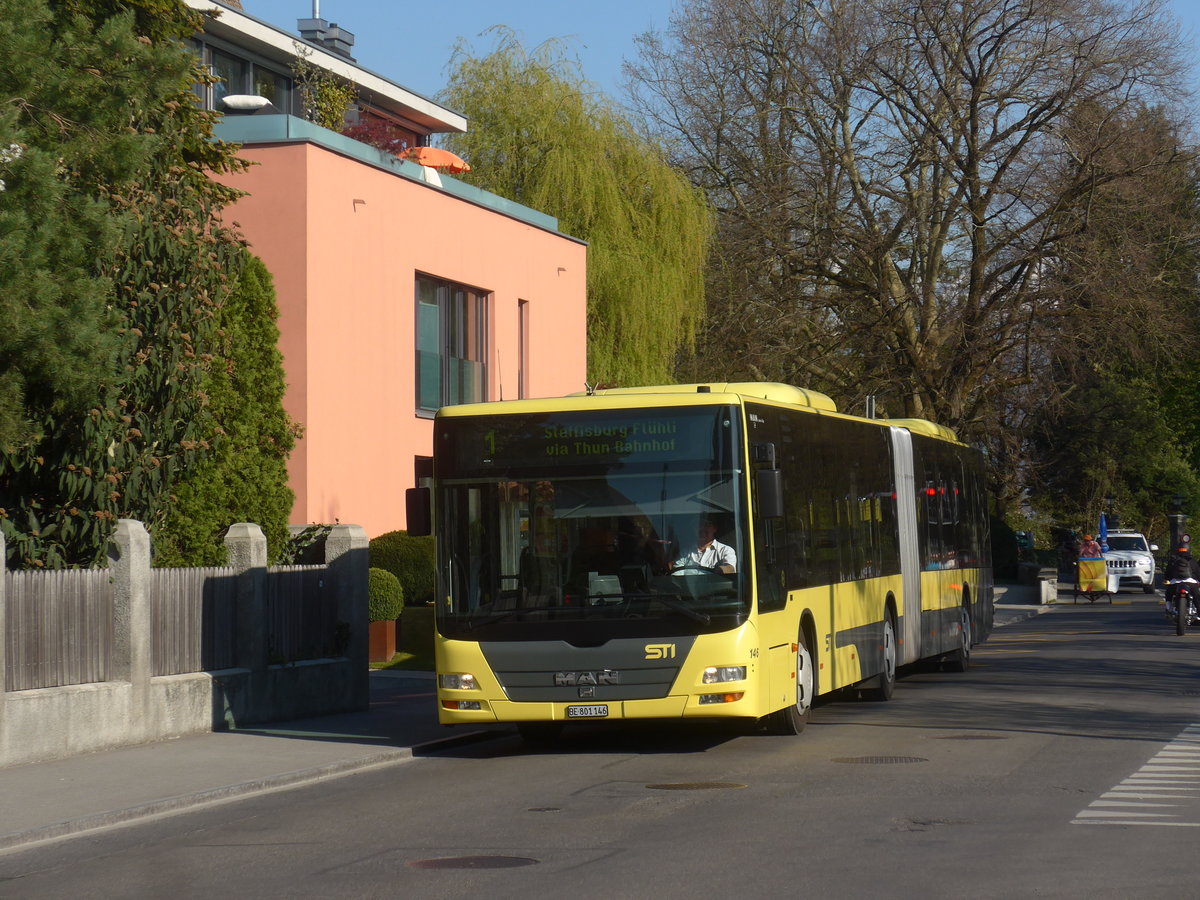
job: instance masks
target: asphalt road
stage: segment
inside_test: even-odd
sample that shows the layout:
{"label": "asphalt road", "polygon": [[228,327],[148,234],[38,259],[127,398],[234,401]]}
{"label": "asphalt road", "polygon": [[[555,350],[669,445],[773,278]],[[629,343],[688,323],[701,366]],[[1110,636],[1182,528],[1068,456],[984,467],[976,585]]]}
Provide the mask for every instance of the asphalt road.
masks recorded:
{"label": "asphalt road", "polygon": [[659,898],[708,896],[1181,898],[1200,896],[1195,845],[1200,832],[1200,633],[1176,638],[1155,598],[1125,595],[1126,604],[1063,606],[997,630],[965,675],[929,670],[906,673],[889,704],[840,696],[820,705],[803,736],[784,738],[704,726],[580,726],[552,748],[530,749],[515,734],[425,755],[412,763],[0,855],[0,897],[156,897]]}

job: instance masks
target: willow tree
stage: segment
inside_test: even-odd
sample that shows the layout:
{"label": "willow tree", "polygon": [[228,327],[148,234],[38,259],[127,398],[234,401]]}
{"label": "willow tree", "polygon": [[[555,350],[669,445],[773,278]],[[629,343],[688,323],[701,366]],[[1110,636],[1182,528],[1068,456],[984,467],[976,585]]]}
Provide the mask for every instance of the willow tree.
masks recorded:
{"label": "willow tree", "polygon": [[460,46],[442,101],[469,117],[470,132],[448,138],[445,144],[472,164],[472,172],[464,178],[490,191],[557,217],[562,231],[588,241],[588,377],[593,382],[634,384],[670,381],[678,351],[690,346],[703,310],[703,272],[712,223],[703,195],[669,164],[662,149],[640,135],[635,126],[583,79],[576,64],[562,57],[560,45],[550,42],[529,53],[508,30],[497,30],[497,47],[484,57],[472,56]]}

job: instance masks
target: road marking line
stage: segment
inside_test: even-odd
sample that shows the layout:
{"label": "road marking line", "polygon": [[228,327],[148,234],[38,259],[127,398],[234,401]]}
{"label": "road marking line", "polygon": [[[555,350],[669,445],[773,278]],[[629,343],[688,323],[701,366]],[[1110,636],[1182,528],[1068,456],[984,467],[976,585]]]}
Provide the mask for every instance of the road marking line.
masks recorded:
{"label": "road marking line", "polygon": [[1200,827],[1200,822],[1176,822],[1133,820],[1116,820],[1090,819],[1086,820],[1074,819],[1069,824],[1088,825],[1114,825],[1129,826],[1134,825],[1157,826],[1192,827]]}
{"label": "road marking line", "polygon": [[[1190,725],[1160,748],[1137,770],[1094,800],[1071,820],[1071,824],[1092,825],[1169,825],[1200,828],[1200,740],[1200,726]],[[1156,800],[1172,800],[1178,802],[1166,803],[1145,802]],[[1150,809],[1174,810],[1172,812],[1149,812]]]}
{"label": "road marking line", "polygon": [[1158,793],[1136,792],[1119,789],[1115,789],[1102,795],[1102,798],[1120,797],[1125,798],[1132,798],[1141,800],[1150,799],[1186,799],[1186,797],[1173,793]]}
{"label": "road marking line", "polygon": [[1097,807],[1101,806],[1108,807],[1128,807],[1133,808],[1137,807],[1154,808],[1175,808],[1178,804],[1153,803],[1128,801],[1124,800],[1110,800],[1098,799],[1089,806]]}

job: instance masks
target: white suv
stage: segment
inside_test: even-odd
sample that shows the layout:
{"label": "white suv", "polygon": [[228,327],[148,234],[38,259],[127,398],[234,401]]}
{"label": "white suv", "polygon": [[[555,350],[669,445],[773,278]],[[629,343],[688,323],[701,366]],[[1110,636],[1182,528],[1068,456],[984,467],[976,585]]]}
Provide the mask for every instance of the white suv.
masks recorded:
{"label": "white suv", "polygon": [[1116,530],[1108,532],[1107,539],[1109,550],[1103,554],[1109,573],[1118,575],[1120,586],[1140,587],[1146,593],[1154,593],[1155,562],[1151,552],[1158,549],[1157,545],[1149,543],[1143,534],[1134,531]]}

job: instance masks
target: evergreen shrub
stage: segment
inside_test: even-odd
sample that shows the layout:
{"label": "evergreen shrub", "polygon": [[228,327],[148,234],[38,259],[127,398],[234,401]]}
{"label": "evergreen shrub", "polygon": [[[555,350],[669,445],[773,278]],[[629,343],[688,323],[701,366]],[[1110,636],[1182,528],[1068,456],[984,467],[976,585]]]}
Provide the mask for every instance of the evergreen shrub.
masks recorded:
{"label": "evergreen shrub", "polygon": [[398,578],[407,602],[412,605],[421,605],[433,602],[436,583],[435,545],[433,536],[410,536],[403,529],[380,535],[370,541],[369,550],[370,566],[387,570]]}
{"label": "evergreen shrub", "polygon": [[404,594],[399,580],[389,571],[376,568],[369,568],[369,622],[380,622],[394,620],[400,617],[404,608]]}

